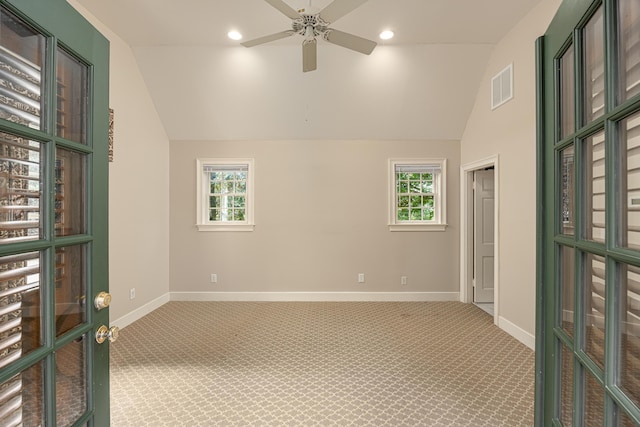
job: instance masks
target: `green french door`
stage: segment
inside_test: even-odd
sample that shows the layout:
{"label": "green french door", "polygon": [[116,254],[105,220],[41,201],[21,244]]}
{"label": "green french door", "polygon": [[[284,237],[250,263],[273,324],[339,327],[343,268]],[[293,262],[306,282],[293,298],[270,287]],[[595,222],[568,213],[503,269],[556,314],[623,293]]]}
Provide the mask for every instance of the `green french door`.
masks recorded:
{"label": "green french door", "polygon": [[537,41],[538,77],[538,264],[536,414],[536,426],[640,426],[640,0],[564,0],[544,37]]}
{"label": "green french door", "polygon": [[64,0],[0,0],[0,426],[109,426],[108,343],[97,343],[117,335],[117,331],[99,327],[108,324],[108,273],[107,244],[108,63],[109,43]]}

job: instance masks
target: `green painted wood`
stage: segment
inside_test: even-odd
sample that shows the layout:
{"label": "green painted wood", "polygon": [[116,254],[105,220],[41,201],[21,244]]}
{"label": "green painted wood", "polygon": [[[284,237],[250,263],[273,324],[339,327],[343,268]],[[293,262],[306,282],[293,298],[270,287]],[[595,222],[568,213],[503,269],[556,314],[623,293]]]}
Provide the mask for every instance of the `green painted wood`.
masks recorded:
{"label": "green painted wood", "polygon": [[[87,303],[88,309],[88,322],[56,340],[54,328],[53,290],[42,293],[46,307],[44,331],[46,335],[45,346],[31,353],[7,369],[0,370],[0,381],[5,380],[21,370],[39,361],[43,361],[48,368],[45,383],[47,409],[45,413],[46,425],[54,426],[56,417],[55,399],[54,350],[86,334],[88,338],[88,413],[78,421],[97,427],[109,427],[109,347],[107,343],[98,345],[93,338],[97,327],[109,324],[108,309],[97,311],[92,306],[93,297],[101,291],[108,291],[108,144],[109,42],[74,9],[64,0],[0,0],[0,4],[10,9],[39,31],[48,37],[50,42],[46,56],[50,64],[55,63],[56,46],[62,46],[89,65],[90,96],[88,136],[89,144],[85,145],[63,140],[55,136],[55,118],[53,114],[44,118],[46,125],[45,131],[30,130],[12,123],[0,122],[0,130],[5,130],[45,142],[50,140],[45,149],[50,163],[54,159],[56,145],[88,154],[88,234],[57,238],[53,234],[54,168],[52,162],[48,167],[48,176],[43,191],[50,196],[42,202],[44,207],[45,238],[36,242],[0,246],[0,255],[27,250],[45,250],[48,254],[42,269],[51,282],[54,276],[54,253],[56,247],[83,243],[89,246]],[[44,78],[51,89],[48,93],[48,100],[55,104],[55,76],[55,67],[50,66]]]}
{"label": "green painted wood", "polygon": [[[537,47],[537,100],[538,104],[537,147],[539,157],[537,169],[538,205],[537,315],[538,319],[536,343],[536,426],[560,425],[558,409],[560,398],[560,348],[564,345],[574,353],[574,425],[583,425],[585,404],[584,399],[585,375],[592,375],[604,388],[604,426],[616,426],[618,419],[618,408],[622,408],[640,426],[640,411],[618,387],[616,378],[619,363],[620,307],[620,299],[618,266],[621,262],[640,267],[640,252],[617,247],[616,232],[620,227],[618,214],[622,202],[617,187],[622,171],[617,160],[620,156],[620,138],[617,122],[631,112],[640,111],[640,96],[618,105],[618,71],[617,0],[564,0],[544,36],[539,39]],[[581,29],[599,6],[604,6],[605,44],[605,116],[582,126],[580,106],[576,114],[577,131],[561,141],[557,140],[558,66],[557,62],[570,40],[575,40],[576,54],[576,72],[581,68]],[[583,231],[586,213],[579,210],[586,195],[582,171],[582,141],[599,129],[605,129],[606,175],[606,240],[604,244],[583,240]],[[584,287],[586,254],[595,254],[606,258],[606,284],[605,367],[604,372],[582,349],[586,341],[580,332],[586,325],[584,305],[587,297]],[[558,246],[576,247],[575,278],[575,342],[557,326],[559,308],[559,263]],[[575,236],[559,235],[560,225],[559,217],[560,201],[559,183],[560,177],[559,151],[572,142],[576,148],[575,155],[576,229]],[[581,106],[585,96],[581,78],[576,79],[576,105]]]}

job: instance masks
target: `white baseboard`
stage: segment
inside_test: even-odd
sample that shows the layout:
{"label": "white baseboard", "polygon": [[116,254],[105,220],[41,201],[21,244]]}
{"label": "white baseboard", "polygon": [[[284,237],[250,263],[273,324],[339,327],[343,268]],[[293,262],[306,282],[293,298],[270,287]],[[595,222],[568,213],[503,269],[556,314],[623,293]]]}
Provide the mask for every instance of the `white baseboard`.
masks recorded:
{"label": "white baseboard", "polygon": [[498,326],[506,332],[531,349],[535,351],[535,336],[524,330],[518,326],[501,316],[500,315],[498,322]]}
{"label": "white baseboard", "polygon": [[459,292],[171,292],[171,301],[286,301],[296,301],[315,302],[330,301],[334,302],[345,301],[363,302],[368,301],[391,302],[449,301],[459,301]]}
{"label": "white baseboard", "polygon": [[117,326],[122,329],[139,319],[150,313],[165,304],[170,301],[170,295],[171,294],[167,293],[136,309],[133,311],[113,321],[109,321],[111,326]]}

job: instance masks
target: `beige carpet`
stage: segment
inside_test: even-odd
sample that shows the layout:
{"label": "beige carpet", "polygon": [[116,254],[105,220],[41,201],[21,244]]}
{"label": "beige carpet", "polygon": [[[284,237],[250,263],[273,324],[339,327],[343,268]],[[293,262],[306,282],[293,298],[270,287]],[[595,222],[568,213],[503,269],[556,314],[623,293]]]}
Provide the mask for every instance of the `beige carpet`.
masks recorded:
{"label": "beige carpet", "polygon": [[111,380],[112,426],[327,426],[331,425],[412,426],[532,426],[533,419],[534,353],[492,324],[492,318],[475,306],[455,302],[429,303],[328,303],[171,302],[122,330],[118,341],[112,344]]}

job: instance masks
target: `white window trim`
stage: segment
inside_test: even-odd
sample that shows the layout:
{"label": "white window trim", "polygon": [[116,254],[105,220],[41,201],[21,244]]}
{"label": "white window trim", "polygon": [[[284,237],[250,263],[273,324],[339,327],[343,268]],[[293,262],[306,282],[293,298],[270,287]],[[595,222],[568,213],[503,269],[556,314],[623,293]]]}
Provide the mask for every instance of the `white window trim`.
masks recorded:
{"label": "white window trim", "polygon": [[[389,231],[395,232],[420,231],[445,231],[447,226],[446,215],[446,182],[447,172],[446,167],[447,163],[446,159],[413,158],[395,159],[389,159],[389,168],[388,172],[389,180],[389,195],[388,199],[389,207]],[[396,212],[397,206],[396,200],[397,196],[396,191],[396,177],[395,175],[396,165],[440,165],[440,175],[436,183],[436,192],[434,201],[435,211],[435,221],[398,221]]]}
{"label": "white window trim", "polygon": [[[197,158],[197,211],[196,226],[198,231],[213,232],[231,231],[234,232],[249,232],[253,231],[255,227],[254,216],[254,178],[255,172],[254,159],[244,158]],[[246,220],[241,222],[231,222],[209,221],[207,200],[209,193],[208,187],[209,181],[206,177],[203,168],[206,166],[216,166],[219,165],[248,165],[246,203],[247,208],[246,215]]]}

